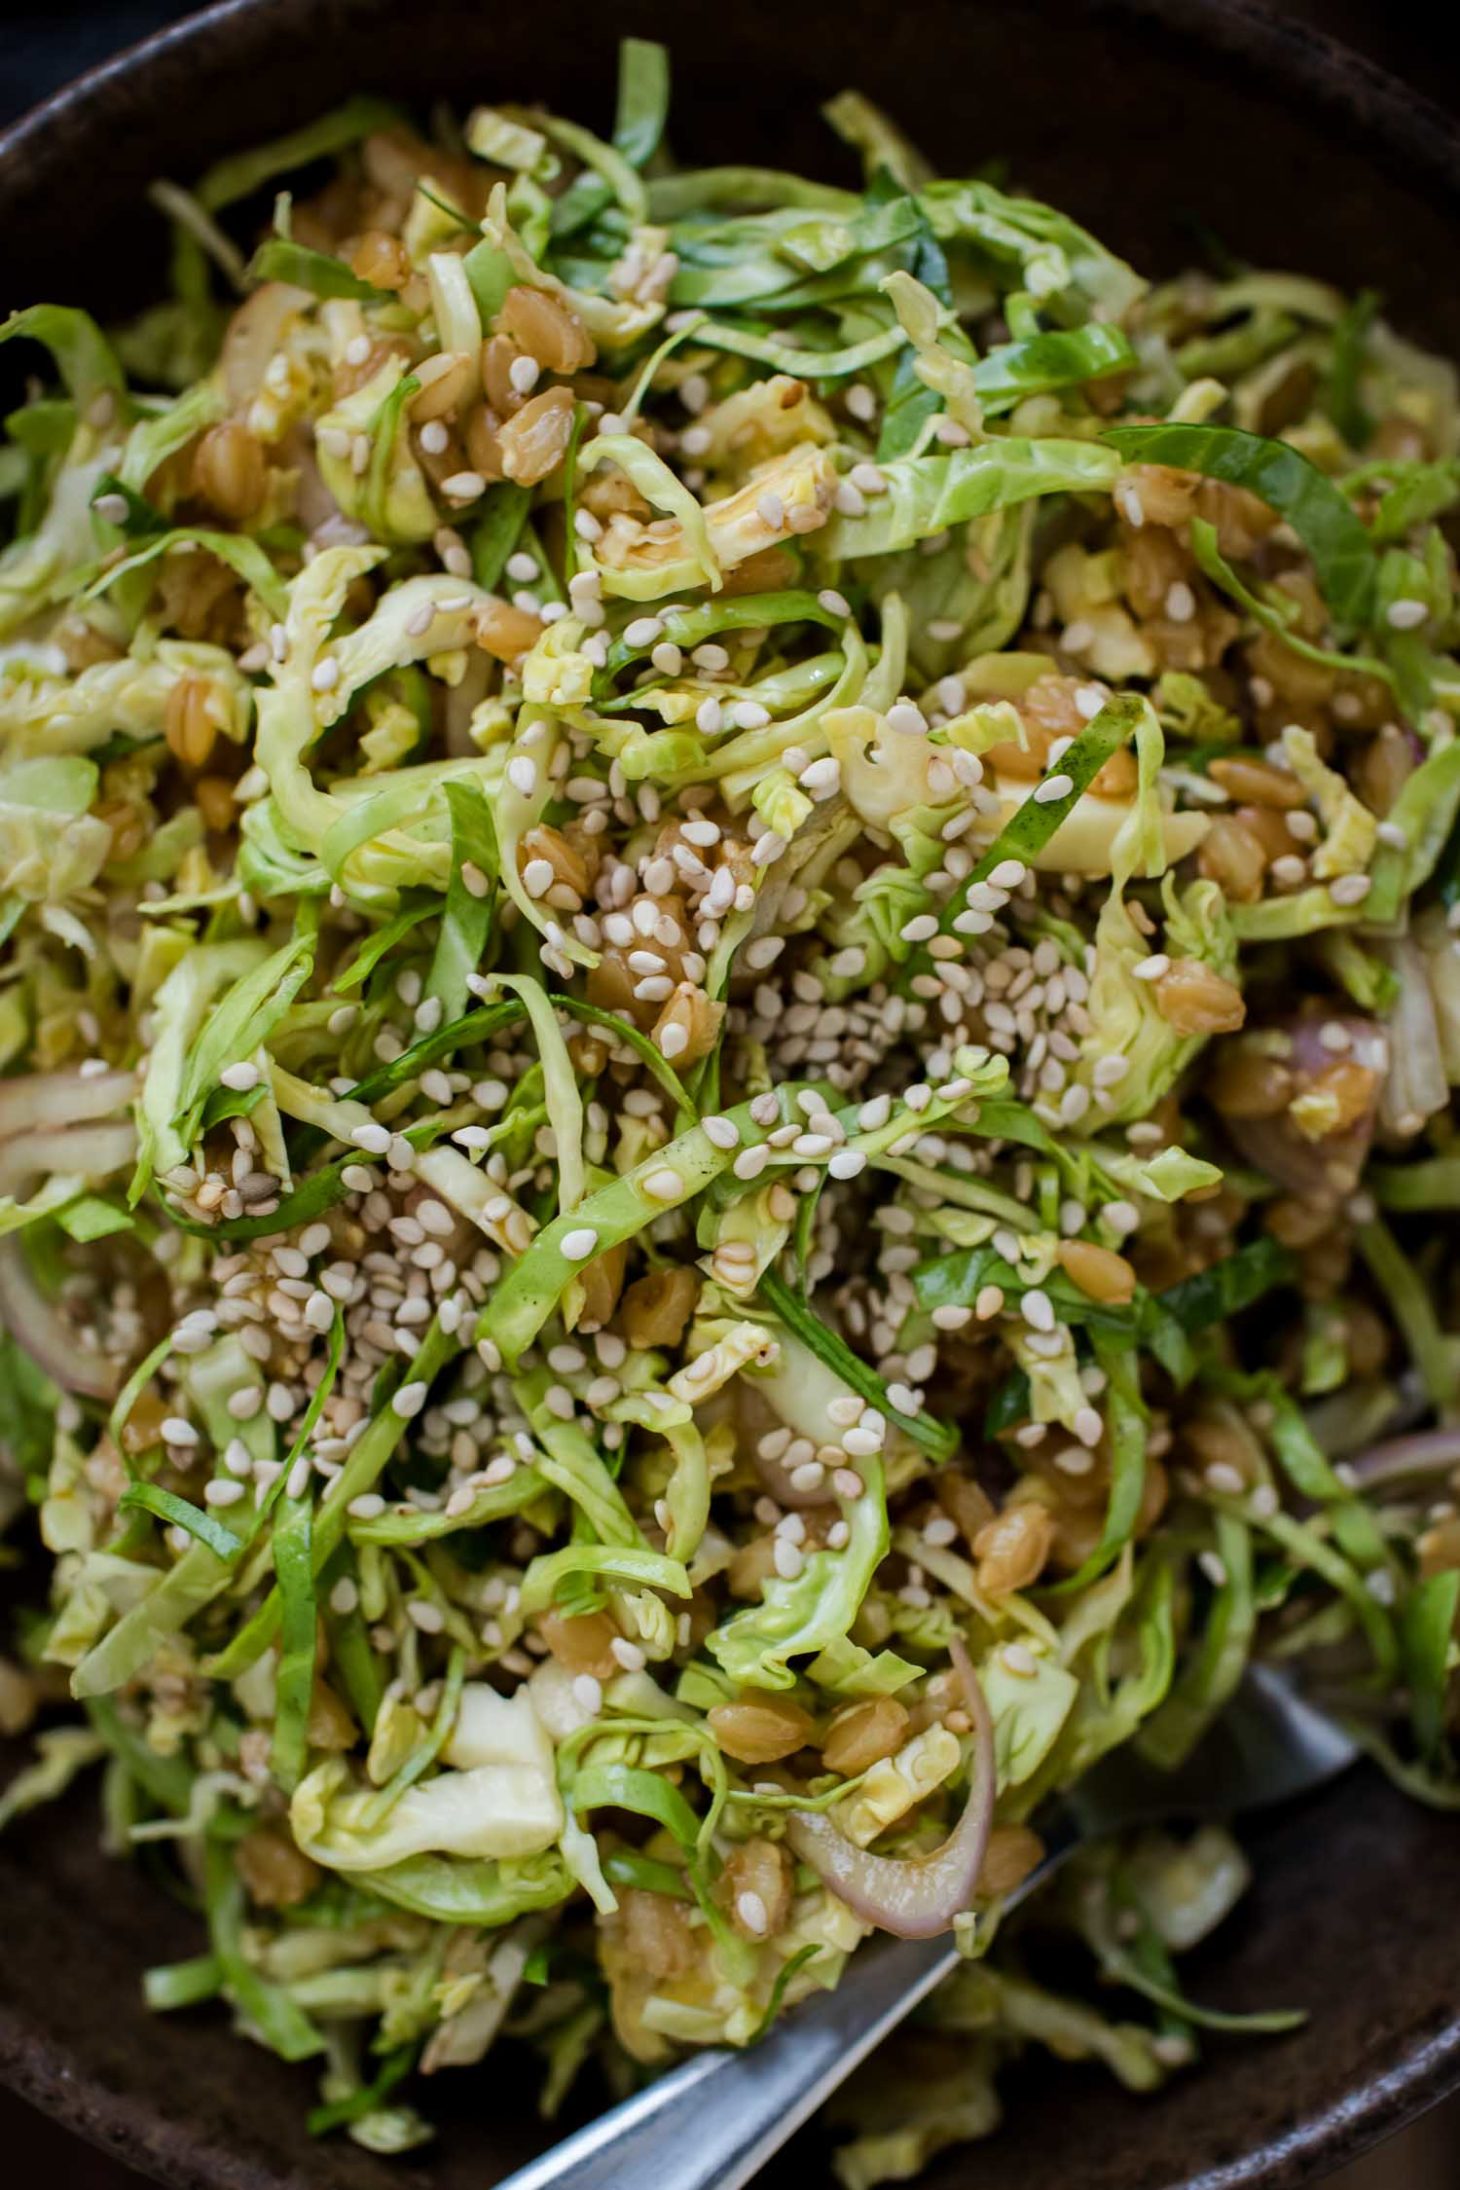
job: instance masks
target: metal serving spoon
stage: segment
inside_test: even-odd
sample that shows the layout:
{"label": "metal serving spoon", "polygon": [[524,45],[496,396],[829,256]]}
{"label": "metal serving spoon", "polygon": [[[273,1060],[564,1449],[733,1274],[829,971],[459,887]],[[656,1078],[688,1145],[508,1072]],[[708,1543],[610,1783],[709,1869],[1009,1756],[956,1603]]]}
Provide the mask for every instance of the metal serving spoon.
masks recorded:
{"label": "metal serving spoon", "polygon": [[[801,2003],[753,2049],[705,2049],[588,2124],[498,2186],[498,2190],[623,2190],[631,2183],[653,2184],[655,2190],[741,2190],[862,2061],[959,1963],[950,1935],[927,1941],[891,1940],[859,1950],[838,1988]],[[1174,1774],[1162,1773],[1118,1752],[1090,1773],[1045,1826],[1046,1856],[1037,1869],[1004,1900],[1006,1909],[1020,1903],[1053,1875],[1082,1843],[1109,1833],[1167,1819],[1223,1818],[1266,1807],[1320,1787],[1354,1762],[1358,1750],[1346,1734],[1270,1669],[1256,1667],[1187,1765]]]}

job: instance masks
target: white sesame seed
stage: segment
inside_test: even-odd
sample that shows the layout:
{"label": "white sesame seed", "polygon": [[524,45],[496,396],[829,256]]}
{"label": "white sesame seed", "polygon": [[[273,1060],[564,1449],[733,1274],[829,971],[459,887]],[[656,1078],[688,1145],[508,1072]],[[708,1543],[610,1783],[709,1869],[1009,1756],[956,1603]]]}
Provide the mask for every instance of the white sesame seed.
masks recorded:
{"label": "white sesame seed", "polygon": [[1386,619],[1392,627],[1402,630],[1414,629],[1426,621],[1429,611],[1425,602],[1411,598],[1400,598],[1390,604],[1386,612]]}
{"label": "white sesame seed", "polygon": [[1328,885],[1328,893],[1332,902],[1341,907],[1357,906],[1370,894],[1372,886],[1371,877],[1363,874],[1346,874],[1336,878]]}
{"label": "white sesame seed", "polygon": [[582,1226],[571,1230],[564,1234],[560,1243],[561,1251],[566,1258],[574,1262],[584,1262],[594,1254],[598,1246],[598,1234],[592,1227]]}
{"label": "white sesame seed", "polygon": [[1066,773],[1058,773],[1042,780],[1035,788],[1033,796],[1036,803],[1045,804],[1054,803],[1069,796],[1074,787],[1072,778]]}
{"label": "white sesame seed", "polygon": [[744,1930],[757,1937],[762,1937],[769,1931],[769,1915],[764,1899],[752,1889],[744,1889],[737,1895],[735,1905],[737,1917]]}
{"label": "white sesame seed", "polygon": [[777,1574],[783,1579],[792,1580],[798,1577],[802,1571],[804,1563],[803,1554],[795,1543],[783,1536],[777,1535],[772,1552],[773,1563]]}
{"label": "white sesame seed", "polygon": [[886,721],[889,730],[906,735],[925,735],[928,728],[927,720],[921,710],[911,700],[899,699],[887,710]]}
{"label": "white sesame seed", "polygon": [[602,1711],[603,1699],[602,1685],[596,1677],[588,1673],[583,1673],[574,1677],[571,1684],[571,1692],[578,1706],[591,1716],[596,1716]]}
{"label": "white sesame seed", "polygon": [[403,1420],[410,1420],[421,1412],[426,1400],[428,1387],[422,1380],[404,1384],[394,1394],[391,1403],[393,1413]]}
{"label": "white sesame seed", "polygon": [[170,1445],[193,1447],[199,1443],[199,1432],[192,1423],[179,1416],[168,1416],[162,1421],[161,1432],[163,1439]]}
{"label": "white sesame seed", "polygon": [[1131,970],[1134,977],[1144,982],[1153,982],[1158,980],[1170,970],[1171,962],[1169,955],[1165,953],[1154,953],[1139,961]]}
{"label": "white sesame seed", "polygon": [[1034,1331],[1045,1333],[1053,1332],[1056,1320],[1054,1310],[1047,1293],[1038,1287],[1029,1289],[1022,1297],[1020,1307],[1023,1318]]}

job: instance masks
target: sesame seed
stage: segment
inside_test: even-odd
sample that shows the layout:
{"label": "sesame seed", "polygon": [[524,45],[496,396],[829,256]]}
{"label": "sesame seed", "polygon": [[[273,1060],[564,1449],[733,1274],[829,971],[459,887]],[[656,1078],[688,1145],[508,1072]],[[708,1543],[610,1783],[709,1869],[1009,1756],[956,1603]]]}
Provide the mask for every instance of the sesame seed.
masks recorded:
{"label": "sesame seed", "polygon": [[744,1930],[757,1937],[763,1937],[769,1930],[769,1914],[763,1898],[752,1889],[744,1889],[737,1895],[735,1905],[737,1917]]}
{"label": "sesame seed", "polygon": [[423,1381],[405,1383],[394,1394],[391,1403],[393,1413],[402,1420],[412,1419],[421,1412],[426,1400],[428,1388]]}
{"label": "sesame seed", "polygon": [[783,1579],[790,1580],[796,1579],[803,1570],[804,1562],[803,1556],[798,1546],[787,1538],[778,1535],[773,1546],[772,1557],[776,1573]]}
{"label": "sesame seed", "polygon": [[928,728],[927,720],[919,707],[909,700],[901,698],[889,708],[885,719],[889,730],[906,735],[925,735]]}
{"label": "sesame seed", "polygon": [[1059,773],[1042,780],[1036,787],[1032,795],[1036,803],[1045,804],[1054,803],[1069,796],[1074,787],[1072,778],[1067,773]]}
{"label": "sesame seed", "polygon": [[1153,982],[1158,980],[1170,971],[1171,963],[1170,956],[1165,953],[1154,953],[1139,961],[1131,970],[1134,978],[1146,982]]}
{"label": "sesame seed", "polygon": [[1033,1330],[1043,1333],[1053,1332],[1056,1320],[1054,1310],[1047,1293],[1038,1287],[1029,1289],[1022,1297],[1020,1307],[1023,1318]]}
{"label": "sesame seed", "polygon": [[1366,899],[1372,888],[1371,877],[1363,874],[1346,874],[1336,878],[1328,885],[1328,894],[1334,904],[1343,907],[1357,906]]}
{"label": "sesame seed", "polygon": [[864,460],[854,464],[848,476],[851,485],[862,494],[877,496],[887,490],[887,482],[885,475],[875,464]]}
{"label": "sesame seed", "polygon": [[569,1261],[582,1262],[590,1258],[598,1248],[598,1233],[591,1227],[585,1226],[572,1229],[563,1235],[560,1245],[563,1254]]}
{"label": "sesame seed", "polygon": [[1426,621],[1429,613],[1428,607],[1423,601],[1411,598],[1400,598],[1391,603],[1386,611],[1386,620],[1394,629],[1407,630],[1416,628]]}

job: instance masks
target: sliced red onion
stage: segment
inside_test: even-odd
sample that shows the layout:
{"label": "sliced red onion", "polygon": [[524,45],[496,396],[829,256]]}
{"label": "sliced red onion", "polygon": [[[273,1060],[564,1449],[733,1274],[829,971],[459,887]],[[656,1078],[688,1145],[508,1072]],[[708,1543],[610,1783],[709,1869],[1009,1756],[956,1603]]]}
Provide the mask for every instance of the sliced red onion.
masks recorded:
{"label": "sliced red onion", "polygon": [[59,1389],[109,1402],[119,1389],[120,1373],[115,1366],[81,1345],[78,1336],[54,1304],[46,1300],[34,1285],[19,1242],[13,1238],[0,1241],[0,1325]]}
{"label": "sliced red onion", "polygon": [[219,361],[226,394],[234,410],[241,410],[258,394],[263,385],[265,373],[281,343],[289,319],[311,306],[313,299],[307,291],[282,282],[270,282],[253,291],[233,315],[225,332]]}
{"label": "sliced red onion", "polygon": [[1419,1131],[1427,1118],[1448,1105],[1449,1089],[1427,956],[1409,936],[1381,940],[1375,945],[1399,980],[1398,994],[1390,1021],[1390,1068],[1382,1085],[1379,1118],[1385,1131],[1406,1139]]}
{"label": "sliced red onion", "polygon": [[[108,1073],[85,1078],[67,1072],[0,1084],[0,1195],[22,1194],[38,1176],[81,1180],[105,1178],[132,1162],[137,1138],[130,1118],[100,1122],[130,1099],[135,1084],[131,1073]],[[19,1239],[0,1239],[0,1324],[59,1388],[103,1400],[112,1398],[119,1385],[119,1370],[83,1346],[63,1315],[34,1285]],[[13,1090],[40,1091],[40,1102],[7,1100]]]}
{"label": "sliced red onion", "polygon": [[65,1176],[98,1181],[127,1166],[136,1156],[136,1134],[131,1119],[81,1125],[65,1130],[32,1130],[0,1142],[0,1195],[20,1193],[30,1181],[42,1176]]}
{"label": "sliced red onion", "polygon": [[[1369,1112],[1346,1131],[1311,1141],[1286,1112],[1270,1118],[1224,1118],[1225,1130],[1245,1159],[1291,1194],[1323,1204],[1338,1203],[1357,1189],[1369,1150],[1390,1062],[1390,1045],[1384,1029],[1375,1022],[1351,1013],[1298,1016],[1277,1028],[1290,1038],[1288,1061],[1301,1089],[1339,1059],[1356,1062],[1378,1074],[1374,1103]],[[1348,1034],[1348,1046],[1336,1051],[1322,1039],[1321,1029],[1338,1026]]]}
{"label": "sliced red onion", "polygon": [[1385,1440],[1349,1458],[1341,1464],[1341,1473],[1360,1488],[1367,1489],[1449,1473],[1460,1465],[1460,1425]]}
{"label": "sliced red onion", "polygon": [[26,1131],[47,1131],[108,1117],[125,1107],[135,1093],[136,1079],[131,1071],[109,1070],[86,1076],[70,1070],[0,1079],[0,1142]]}
{"label": "sliced red onion", "polygon": [[956,1917],[971,1908],[988,1845],[996,1791],[993,1726],[984,1695],[961,1641],[954,1637],[949,1649],[966,1697],[975,1732],[972,1787],[960,1821],[943,1845],[925,1855],[904,1859],[881,1856],[858,1847],[824,1813],[792,1812],[787,1836],[794,1850],[859,1917],[879,1928],[904,1938],[930,1938],[951,1930]]}

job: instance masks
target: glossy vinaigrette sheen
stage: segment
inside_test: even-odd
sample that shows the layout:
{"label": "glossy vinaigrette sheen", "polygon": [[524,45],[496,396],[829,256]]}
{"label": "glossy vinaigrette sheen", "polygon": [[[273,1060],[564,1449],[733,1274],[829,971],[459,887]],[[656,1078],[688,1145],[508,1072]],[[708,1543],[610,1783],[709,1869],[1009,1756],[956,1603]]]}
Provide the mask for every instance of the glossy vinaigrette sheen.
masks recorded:
{"label": "glossy vinaigrette sheen", "polygon": [[10,543],[0,555],[0,1516],[51,1554],[51,1594],[0,1667],[0,1723],[39,1732],[0,1823],[99,1766],[108,1850],[143,1849],[206,1914],[204,1950],[146,1974],[158,2012],[224,2001],[242,2030],[315,2078],[314,2130],[395,2155],[431,2137],[428,2076],[527,2038],[552,2111],[591,2059],[620,2090],[694,2045],[750,2045],[877,1931],[957,1935],[967,1958],[902,2044],[918,2075],[867,2078],[837,2104],[841,2182],[866,2190],[997,2124],[999,2072],[1018,2055],[1095,2059],[1136,2092],[1181,2074],[1214,2032],[1291,2029],[1286,2001],[1237,2017],[1190,1996],[1179,1965],[1245,1894],[1247,1861],[1221,1828],[1099,1846],[1002,1930],[999,1901],[1039,1860],[1041,1807],[1118,1744],[1175,1767],[1259,1657],[1295,1668],[1416,1800],[1454,1807],[1452,1639],[1460,1593],[1452,1082],[1460,1078],[1460,626],[1447,515],[1460,500],[1460,410],[1452,367],[1397,337],[1372,298],[1225,256],[1158,287],[1003,174],[947,180],[860,94],[826,109],[866,170],[861,191],[670,156],[664,49],[626,41],[612,139],[539,107],[483,106],[432,131],[365,97],[153,199],[172,231],[172,294],[120,328],[42,302],[0,328],[37,372],[0,458]]}

